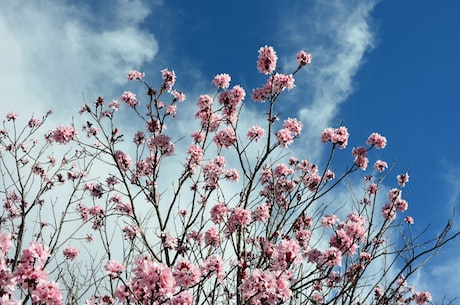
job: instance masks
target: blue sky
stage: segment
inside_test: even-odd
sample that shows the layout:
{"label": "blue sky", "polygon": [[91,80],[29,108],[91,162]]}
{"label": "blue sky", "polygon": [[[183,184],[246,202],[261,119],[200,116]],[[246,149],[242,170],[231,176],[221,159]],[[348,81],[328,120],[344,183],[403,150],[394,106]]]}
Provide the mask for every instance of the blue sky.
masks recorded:
{"label": "blue sky", "polygon": [[[372,131],[380,132],[388,138],[389,146],[377,155],[389,162],[397,160],[395,175],[408,169],[411,178],[406,190],[411,212],[419,230],[429,224],[433,230],[442,226],[460,200],[460,175],[458,119],[460,112],[460,65],[458,33],[460,29],[460,2],[453,0],[430,1],[426,0],[383,1],[353,0],[234,1],[222,4],[212,1],[98,1],[20,1],[3,1],[0,16],[0,68],[1,113],[15,111],[28,117],[31,112],[41,113],[53,107],[56,122],[70,118],[82,103],[82,92],[89,101],[98,95],[115,98],[126,88],[125,77],[127,71],[137,69],[147,72],[153,84],[162,68],[174,69],[178,76],[177,86],[188,94],[191,104],[193,98],[209,90],[209,82],[216,73],[230,73],[233,84],[242,84],[248,92],[264,82],[255,65],[258,47],[270,44],[277,50],[281,67],[289,71],[293,66],[295,53],[302,48],[313,53],[313,64],[299,75],[296,89],[283,100],[280,107],[284,114],[299,117],[305,125],[303,144],[310,158],[320,158],[322,151],[317,138],[324,127],[346,124],[351,134],[351,146],[361,145]],[[436,296],[451,295],[460,284],[460,278],[453,270],[460,268],[460,242],[456,242],[439,255],[420,277],[420,282],[430,286],[423,288],[434,290]],[[248,111],[256,112],[257,108],[250,106]]]}

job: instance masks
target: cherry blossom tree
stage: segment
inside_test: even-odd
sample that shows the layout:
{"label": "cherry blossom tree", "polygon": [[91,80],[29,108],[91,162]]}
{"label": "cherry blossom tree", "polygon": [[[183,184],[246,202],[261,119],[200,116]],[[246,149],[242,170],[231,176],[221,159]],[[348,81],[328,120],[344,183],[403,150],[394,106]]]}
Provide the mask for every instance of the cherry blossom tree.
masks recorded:
{"label": "cherry blossom tree", "polygon": [[[295,75],[311,63],[313,56],[302,50],[296,55],[297,68],[288,75],[279,71],[276,51],[267,45],[259,49],[257,70],[266,77],[265,83],[248,94],[241,85],[231,85],[231,77],[223,72],[213,78],[214,91],[198,97],[196,102],[188,102],[184,93],[176,90],[176,72],[167,69],[161,70],[162,84],[156,88],[147,83],[145,72],[130,71],[127,80],[145,85],[146,94],[141,98],[132,91],[121,92],[120,99],[109,102],[100,96],[92,103],[85,102],[71,124],[44,129],[51,111],[41,118],[32,116],[25,125],[17,113],[8,113],[0,131],[0,168],[3,187],[0,191],[3,201],[0,226],[0,304],[357,304],[426,304],[435,302],[429,292],[410,285],[411,276],[447,243],[460,234],[452,231],[451,220],[435,238],[413,236],[412,226],[418,225],[410,215],[404,189],[409,180],[409,173],[393,174],[391,164],[373,157],[373,150],[383,150],[388,143],[385,137],[373,131],[360,147],[348,148],[349,136],[346,126],[326,127],[318,137],[325,147],[325,162],[318,164],[302,155],[294,155],[291,146],[301,138],[303,124],[296,118],[280,116],[277,107],[278,99],[295,87]],[[253,124],[243,120],[244,106],[252,101],[264,116]],[[361,181],[350,192],[347,200],[335,201],[346,181],[357,181]],[[176,116],[187,116],[196,123],[186,127],[188,134],[180,134]],[[336,154],[349,155],[349,164],[334,163]]]}

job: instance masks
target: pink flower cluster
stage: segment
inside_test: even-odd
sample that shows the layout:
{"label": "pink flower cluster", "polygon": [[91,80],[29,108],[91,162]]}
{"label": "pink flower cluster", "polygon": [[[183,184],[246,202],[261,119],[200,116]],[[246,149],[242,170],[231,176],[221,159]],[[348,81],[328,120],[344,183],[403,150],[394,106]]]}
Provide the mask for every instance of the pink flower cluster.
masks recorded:
{"label": "pink flower cluster", "polygon": [[344,126],[340,126],[339,128],[333,129],[332,127],[326,128],[323,132],[321,136],[321,141],[324,143],[330,142],[337,145],[341,149],[345,148],[348,144],[348,140],[349,136],[348,129]]}
{"label": "pink flower cluster", "polygon": [[219,180],[221,175],[224,171],[224,167],[226,163],[225,158],[221,156],[217,156],[212,160],[204,165],[203,168],[203,173],[205,181],[205,189],[212,189],[210,190],[217,188]]}
{"label": "pink flower cluster", "polygon": [[251,141],[259,142],[260,139],[264,137],[265,133],[265,130],[259,126],[255,125],[248,130],[247,134],[247,138]]}
{"label": "pink flower cluster", "polygon": [[276,97],[283,91],[286,89],[291,90],[294,86],[295,80],[292,74],[287,75],[287,74],[276,73],[269,77],[263,87],[253,89],[251,97],[254,101],[259,102],[264,102],[268,100],[272,97]]}
{"label": "pink flower cluster", "polygon": [[300,66],[304,66],[311,63],[312,59],[312,55],[311,54],[304,51],[301,51],[296,54],[296,59]]}
{"label": "pink flower cluster", "polygon": [[162,72],[163,84],[163,88],[164,88],[169,91],[171,91],[176,81],[176,76],[174,71],[170,71],[166,69],[164,69],[160,72]]}
{"label": "pink flower cluster", "polygon": [[171,156],[174,152],[175,145],[172,142],[170,137],[164,134],[159,134],[151,137],[148,142],[148,147],[153,151],[158,150],[162,155],[167,156]]}
{"label": "pink flower cluster", "polygon": [[240,228],[243,228],[249,225],[252,219],[250,211],[242,208],[240,207],[236,207],[236,208],[232,210],[226,225],[225,234],[228,235],[235,232]]}
{"label": "pink flower cluster", "polygon": [[276,134],[277,139],[281,146],[285,148],[289,145],[293,143],[294,138],[300,135],[302,129],[302,125],[297,119],[293,118],[288,118],[288,119],[284,121],[284,123],[283,128],[279,130]]}
{"label": "pink flower cluster", "polygon": [[354,162],[360,169],[365,170],[366,170],[367,166],[368,166],[369,160],[366,156],[367,155],[367,151],[365,147],[361,146],[354,148],[353,147],[352,154],[355,158]]}
{"label": "pink flower cluster", "polygon": [[227,127],[216,133],[216,134],[213,139],[213,140],[217,147],[221,148],[222,147],[228,148],[232,146],[236,141],[237,140],[235,131],[233,127]]}
{"label": "pink flower cluster", "polygon": [[[193,304],[193,296],[188,289],[192,288],[196,285],[203,279],[215,275],[219,281],[222,281],[224,274],[223,263],[222,259],[214,256],[210,256],[204,260],[200,267],[199,267],[185,259],[179,260],[175,265],[171,267],[153,260],[148,256],[140,255],[133,260],[132,277],[123,281],[121,285],[117,287],[114,296],[120,303],[151,304],[161,304],[174,305]],[[113,278],[120,278],[124,269],[123,265],[117,262],[112,260],[105,265],[107,275]]]}
{"label": "pink flower cluster", "polygon": [[369,146],[374,146],[378,149],[382,149],[386,147],[387,143],[387,139],[383,136],[377,133],[372,133],[368,138],[366,142]]}
{"label": "pink flower cluster", "polygon": [[56,142],[60,144],[67,144],[73,140],[74,140],[74,138],[78,136],[78,132],[72,127],[74,126],[59,126],[54,130],[49,132],[49,134],[45,137],[52,142]]}
{"label": "pink flower cluster", "polygon": [[[402,198],[402,190],[397,188],[392,188],[388,193],[388,197],[390,202],[384,205],[382,209],[382,214],[385,220],[391,221],[396,218],[396,212],[405,212],[408,208],[408,202]],[[412,217],[409,216],[405,218],[406,223],[413,224],[414,221]],[[398,175],[398,180],[400,183],[400,179]],[[408,174],[406,173],[407,176],[408,178]]]}
{"label": "pink flower cluster", "polygon": [[365,218],[363,216],[356,213],[349,213],[346,221],[338,224],[335,228],[335,232],[330,240],[330,245],[338,249],[345,255],[354,255],[359,246],[359,243],[364,241],[367,234],[367,230]]}
{"label": "pink flower cluster", "polygon": [[[171,269],[165,265],[152,260],[149,256],[138,256],[133,262],[133,267],[132,271],[133,277],[117,288],[115,292],[115,296],[118,301],[122,303],[151,304],[159,304],[166,301],[172,297],[176,291],[176,283]],[[114,261],[106,265],[107,274],[112,277],[121,275],[120,274],[122,266]]]}
{"label": "pink flower cluster", "polygon": [[220,93],[218,100],[219,100],[219,104],[223,106],[222,110],[221,110],[224,121],[228,124],[230,123],[235,124],[237,120],[238,109],[244,99],[246,95],[245,89],[238,85],[235,85],[231,90],[227,90]]}
{"label": "pink flower cluster", "polygon": [[145,75],[145,73],[137,71],[138,70],[133,70],[129,72],[127,76],[128,80],[141,80]]}
{"label": "pink flower cluster", "polygon": [[186,160],[187,158],[187,163],[186,170],[190,172],[191,173],[193,173],[197,167],[202,165],[203,159],[203,151],[200,146],[194,145],[193,144],[189,146],[187,155]]}
{"label": "pink flower cluster", "polygon": [[239,289],[243,296],[243,300],[249,304],[260,305],[266,304],[273,305],[284,303],[292,296],[292,292],[290,288],[291,284],[291,280],[290,275],[282,271],[273,271],[257,269],[254,269],[251,274],[244,279]]}
{"label": "pink flower cluster", "polygon": [[117,164],[121,170],[126,172],[127,171],[130,169],[132,162],[132,161],[131,157],[127,154],[120,150],[116,150],[115,153],[114,158]]}
{"label": "pink flower cluster", "polygon": [[121,99],[121,100],[127,104],[128,106],[133,107],[138,106],[140,102],[137,99],[135,94],[129,91],[126,91],[122,94]]}
{"label": "pink flower cluster", "polygon": [[63,255],[66,256],[64,257],[73,261],[74,260],[78,257],[79,254],[79,250],[76,248],[72,247],[68,247],[63,250]]}
{"label": "pink flower cluster", "polygon": [[257,63],[257,68],[260,73],[265,74],[271,74],[276,68],[278,58],[276,53],[272,46],[264,46],[259,49],[258,54],[259,52]]}
{"label": "pink flower cluster", "polygon": [[219,74],[214,77],[213,82],[218,89],[228,89],[228,88],[230,85],[231,78],[229,74],[223,73],[224,74]]}
{"label": "pink flower cluster", "polygon": [[12,247],[12,233],[4,233],[0,231],[0,304],[18,305],[23,303],[14,299],[18,294],[16,288],[22,289],[21,294],[27,294],[31,297],[33,304],[38,304],[61,305],[63,302],[63,297],[58,284],[48,280],[49,275],[44,269],[46,263],[50,256],[49,249],[42,244],[37,242],[31,242],[28,248],[23,251],[23,252],[13,273],[8,265],[14,260],[8,260],[8,252]]}

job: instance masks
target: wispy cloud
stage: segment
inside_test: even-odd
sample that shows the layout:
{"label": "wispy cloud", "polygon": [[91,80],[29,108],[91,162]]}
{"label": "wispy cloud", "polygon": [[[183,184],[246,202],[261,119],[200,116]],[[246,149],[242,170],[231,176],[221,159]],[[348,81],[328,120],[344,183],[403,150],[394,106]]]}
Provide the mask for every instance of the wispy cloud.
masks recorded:
{"label": "wispy cloud", "polygon": [[28,115],[32,112],[39,114],[51,108],[58,112],[71,114],[82,104],[81,92],[91,100],[97,95],[110,93],[123,79],[127,71],[153,59],[158,50],[158,45],[153,35],[138,27],[150,10],[139,1],[118,0],[111,3],[110,8],[102,8],[111,11],[111,14],[101,14],[96,10],[82,5],[76,6],[70,1],[36,1],[32,2],[19,0],[4,2],[0,14],[0,35],[2,39],[0,50],[0,66],[3,70],[0,78],[1,103],[4,111],[16,111]]}
{"label": "wispy cloud", "polygon": [[295,52],[300,49],[309,50],[313,55],[313,63],[307,69],[306,77],[302,78],[300,73],[298,81],[298,86],[306,86],[301,97],[297,95],[297,99],[304,101],[300,106],[299,115],[305,125],[305,146],[310,148],[310,155],[316,158],[321,154],[321,148],[318,144],[319,136],[323,129],[331,124],[336,125],[340,123],[339,107],[349,96],[353,92],[354,86],[353,79],[362,64],[365,54],[374,47],[375,35],[371,14],[376,4],[374,0],[360,0],[352,1],[332,0],[330,1],[315,1],[314,5],[297,8],[302,13],[302,18],[294,19],[283,23],[281,27],[281,34],[288,40],[291,50]]}

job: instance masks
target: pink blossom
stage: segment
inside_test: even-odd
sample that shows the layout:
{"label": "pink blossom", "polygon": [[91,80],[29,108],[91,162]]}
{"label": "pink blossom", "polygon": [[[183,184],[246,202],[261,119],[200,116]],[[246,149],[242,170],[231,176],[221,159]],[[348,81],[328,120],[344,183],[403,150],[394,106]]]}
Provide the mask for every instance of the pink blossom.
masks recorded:
{"label": "pink blossom", "polygon": [[276,247],[276,253],[274,265],[272,266],[273,270],[284,270],[292,265],[297,265],[303,261],[303,257],[300,251],[300,247],[298,243],[295,239],[282,239]]}
{"label": "pink blossom", "polygon": [[374,164],[374,168],[381,173],[387,168],[388,168],[388,166],[386,162],[381,160],[377,160]]}
{"label": "pink blossom", "polygon": [[212,275],[216,275],[217,278],[219,282],[222,282],[225,276],[224,265],[222,258],[214,256],[209,256],[211,257],[206,258],[201,267],[201,271],[202,275],[208,277],[208,278]]}
{"label": "pink blossom", "polygon": [[373,259],[372,258],[371,254],[370,254],[366,252],[361,252],[359,255],[360,260],[364,261],[369,262]]}
{"label": "pink blossom", "polygon": [[115,153],[114,157],[117,164],[121,170],[125,172],[129,170],[131,166],[132,162],[131,157],[127,154],[120,150],[117,150]]}
{"label": "pink blossom", "polygon": [[223,203],[219,203],[212,207],[210,212],[211,214],[211,220],[216,224],[218,224],[224,221],[224,217],[229,211],[229,210],[225,203],[221,202]]}
{"label": "pink blossom", "polygon": [[200,143],[205,139],[205,135],[200,131],[198,130],[193,132],[192,131],[191,137],[194,139],[195,143]]}
{"label": "pink blossom", "polygon": [[404,222],[408,223],[409,224],[414,224],[414,220],[413,217],[409,216],[407,216],[404,218]]}
{"label": "pink blossom", "polygon": [[166,126],[162,125],[160,121],[155,119],[151,119],[153,120],[149,120],[146,125],[146,130],[151,133],[158,133],[162,131],[165,127]]}
{"label": "pink blossom", "polygon": [[201,245],[204,239],[203,237],[203,233],[199,231],[195,230],[194,230],[187,234],[187,240],[192,240],[196,242],[197,244]]}
{"label": "pink blossom", "polygon": [[335,132],[333,128],[331,127],[327,127],[329,128],[325,128],[322,133],[321,138],[322,143],[332,142],[331,141],[333,136]]}
{"label": "pink blossom", "polygon": [[242,294],[244,302],[245,300],[249,304],[280,304],[285,302],[292,296],[292,292],[290,288],[290,280],[286,272],[281,272],[267,271],[259,269],[254,269],[252,273],[248,277],[244,279],[239,289]]}
{"label": "pink blossom", "polygon": [[199,282],[201,276],[201,272],[199,268],[191,263],[187,259],[183,259],[174,266],[173,274],[176,284],[183,287],[187,289],[193,286]]}
{"label": "pink blossom", "polygon": [[169,92],[171,93],[170,94],[174,97],[173,100],[173,101],[177,101],[182,102],[186,100],[186,96],[183,92],[175,91],[177,90],[173,90]]}
{"label": "pink blossom", "polygon": [[14,121],[18,118],[18,114],[14,112],[9,112],[6,117],[7,119],[7,121],[12,121],[10,120]]}
{"label": "pink blossom", "polygon": [[228,148],[233,145],[236,141],[237,140],[235,130],[231,127],[226,127],[218,132],[213,139],[213,140],[217,146],[218,147],[223,147]]}
{"label": "pink blossom", "polygon": [[214,77],[213,82],[218,89],[226,89],[229,87],[231,79],[230,75],[223,73],[224,74],[219,74]]}
{"label": "pink blossom", "polygon": [[264,205],[257,206],[252,213],[252,217],[257,221],[262,222],[262,223],[267,221],[270,217],[270,210],[268,205],[266,204],[262,204]]}
{"label": "pink blossom", "polygon": [[369,194],[370,195],[376,195],[378,190],[378,188],[377,184],[373,183],[372,183],[368,186],[367,191]]}
{"label": "pink blossom", "polygon": [[282,163],[280,164],[278,164],[273,172],[273,176],[276,178],[283,178],[290,175],[294,173],[294,170],[288,167],[286,164]]}
{"label": "pink blossom", "polygon": [[341,266],[342,256],[341,252],[337,248],[333,247],[330,248],[323,251],[322,256],[326,265],[331,267],[336,266]]}
{"label": "pink blossom", "polygon": [[205,244],[214,247],[218,247],[220,244],[220,240],[219,231],[217,227],[212,227],[206,231],[205,234]]}
{"label": "pink blossom", "polygon": [[23,260],[30,261],[37,260],[40,266],[44,264],[46,262],[50,255],[49,250],[47,246],[41,243],[37,242],[31,242],[28,249],[23,250]]}
{"label": "pink blossom", "polygon": [[134,225],[129,225],[124,227],[123,227],[122,231],[125,239],[133,240],[138,234],[139,236],[140,231],[139,227],[138,227]]}
{"label": "pink blossom", "polygon": [[172,237],[168,232],[164,231],[161,233],[161,237],[162,243],[164,248],[170,249],[174,249],[177,247],[178,243],[178,242],[177,238]]}
{"label": "pink blossom", "polygon": [[6,254],[12,246],[11,237],[12,239],[12,233],[4,233],[0,231],[0,259],[6,255]]}
{"label": "pink blossom", "polygon": [[191,292],[187,291],[183,291],[178,294],[179,295],[174,295],[168,304],[169,305],[192,305],[193,303],[193,296]]}
{"label": "pink blossom", "polygon": [[127,104],[129,106],[133,107],[137,106],[140,102],[137,99],[135,94],[129,91],[126,91],[122,94],[121,99],[121,100]]}
{"label": "pink blossom", "polygon": [[116,204],[114,209],[119,212],[125,215],[132,215],[133,211],[133,208],[131,203],[125,203],[121,201],[121,197],[118,193],[116,196],[112,196],[109,200],[109,201],[117,203]]}
{"label": "pink blossom", "polygon": [[345,126],[340,126],[340,127],[336,129],[334,134],[332,138],[332,142],[337,144],[339,147],[340,148],[344,148],[347,146],[348,142],[349,135],[348,130]]}
{"label": "pink blossom", "polygon": [[270,86],[271,90],[271,92],[275,93],[279,93],[287,89],[289,90],[294,88],[295,87],[294,82],[295,84],[295,80],[292,74],[287,74],[275,73],[269,80],[266,86]]}
{"label": "pink blossom", "polygon": [[205,189],[213,189],[217,188],[218,184],[218,182],[223,171],[223,167],[225,166],[225,158],[221,156],[218,156],[214,158],[214,159],[203,166],[203,173],[206,184],[205,185]]}
{"label": "pink blossom", "polygon": [[374,146],[378,149],[384,149],[387,143],[387,139],[383,136],[377,133],[372,133],[368,138],[366,142],[369,146]]}
{"label": "pink blossom", "polygon": [[331,236],[330,241],[330,245],[341,251],[343,253],[349,255],[354,255],[357,248],[357,246],[354,242],[354,238],[347,233],[345,229],[339,228],[341,229],[336,230],[334,234]]}
{"label": "pink blossom", "polygon": [[108,105],[110,109],[114,110],[112,111],[117,111],[119,108],[119,102],[117,100],[113,100],[108,104],[110,105]]}
{"label": "pink blossom", "polygon": [[72,261],[76,259],[77,258],[79,254],[79,250],[73,247],[68,247],[63,250],[63,255],[68,259],[72,260]]}
{"label": "pink blossom", "polygon": [[366,158],[367,150],[362,146],[355,148],[352,151],[352,155],[355,156],[355,163],[360,169],[364,170],[367,168],[368,164],[369,161],[367,157]]}
{"label": "pink blossom", "polygon": [[226,180],[234,182],[238,182],[239,178],[239,174],[237,170],[235,169],[226,169],[223,174]]}
{"label": "pink blossom", "polygon": [[324,179],[327,181],[329,181],[335,179],[335,174],[332,170],[328,169],[328,171],[327,169],[324,175]]}
{"label": "pink blossom", "polygon": [[[152,304],[156,302],[162,303],[171,298],[176,291],[175,281],[171,269],[167,266],[161,263],[154,261],[149,256],[139,256],[134,259],[132,271],[133,276],[126,282],[127,288],[123,283],[117,290],[117,299],[121,302],[127,302],[126,297],[135,304],[141,300],[141,304]],[[125,291],[131,291],[131,293],[127,295],[122,292]]]}
{"label": "pink blossom", "polygon": [[29,120],[28,125],[31,129],[32,128],[41,126],[41,121],[38,119],[33,117]]}
{"label": "pink blossom", "polygon": [[236,232],[236,230],[240,227],[246,227],[251,221],[251,212],[247,210],[240,207],[236,207],[232,212],[228,220],[226,229],[226,233],[231,233]]}
{"label": "pink blossom", "polygon": [[157,149],[163,155],[167,156],[171,156],[174,152],[175,147],[173,143],[172,142],[170,137],[164,134],[159,134],[151,137],[148,142],[148,145],[151,150],[153,150]]}
{"label": "pink blossom", "polygon": [[201,165],[203,161],[203,150],[198,146],[192,144],[192,145],[189,146],[188,151],[187,162],[188,170],[193,173],[196,168],[196,167]]}
{"label": "pink blossom", "polygon": [[296,55],[296,59],[300,66],[304,66],[311,63],[312,59],[312,55],[311,54],[306,52],[302,50],[303,51],[299,51]]}
{"label": "pink blossom", "polygon": [[323,217],[322,216],[321,223],[323,227],[328,227],[332,228],[335,223],[339,220],[339,217],[335,215],[327,215]]}
{"label": "pink blossom", "polygon": [[296,233],[295,237],[300,247],[305,251],[308,249],[309,243],[311,239],[312,233],[310,230],[298,230]]}
{"label": "pink blossom", "polygon": [[255,125],[248,130],[247,137],[250,141],[260,142],[259,141],[265,134],[265,130],[259,126]]}
{"label": "pink blossom", "polygon": [[432,297],[430,293],[427,291],[423,291],[421,292],[415,292],[414,294],[415,302],[419,305],[423,305],[427,303],[432,301]]}
{"label": "pink blossom", "polygon": [[396,215],[396,211],[393,205],[394,204],[387,203],[382,209],[382,214],[385,220],[391,221],[395,219]]}
{"label": "pink blossom", "polygon": [[310,249],[307,253],[307,261],[311,263],[321,264],[323,261],[323,256],[320,250],[313,248],[314,249]]}
{"label": "pink blossom", "polygon": [[145,75],[145,73],[137,71],[138,70],[133,70],[129,72],[127,76],[128,80],[141,80]]}
{"label": "pink blossom", "polygon": [[173,117],[175,117],[177,112],[177,105],[168,105],[166,109],[165,113],[171,115]]}
{"label": "pink blossom", "polygon": [[325,129],[322,134],[321,139],[322,143],[332,142],[330,143],[336,144],[341,149],[345,148],[348,144],[348,140],[349,136],[348,129],[344,126],[340,126],[339,128],[335,129],[334,129],[330,127]]}
{"label": "pink blossom", "polygon": [[284,129],[280,129],[277,133],[276,131],[276,136],[278,141],[281,145],[284,148],[293,143],[293,137],[291,132],[289,129],[283,128]]}
{"label": "pink blossom", "polygon": [[133,143],[134,143],[138,146],[145,143],[146,140],[145,135],[142,131],[137,131],[133,138]]}
{"label": "pink blossom", "polygon": [[176,80],[176,76],[174,71],[170,71],[166,69],[162,69],[164,70],[161,70],[162,76],[164,83],[163,85],[166,90],[170,91],[174,85]]}
{"label": "pink blossom", "polygon": [[376,286],[374,292],[375,296],[378,298],[382,297],[384,293],[384,292],[381,286]]}
{"label": "pink blossom", "polygon": [[269,86],[265,85],[265,86],[261,88],[257,88],[253,89],[251,96],[252,99],[257,102],[265,102],[270,96],[272,90],[271,89]]}
{"label": "pink blossom", "polygon": [[32,289],[32,300],[34,304],[60,305],[63,303],[63,297],[58,284],[54,282],[48,282],[44,281],[38,283],[36,289]]}
{"label": "pink blossom", "polygon": [[212,99],[209,95],[200,95],[198,99],[197,105],[198,105],[200,110],[206,110],[206,111],[211,109],[212,107],[213,100]]}
{"label": "pink blossom", "polygon": [[48,134],[47,137],[50,141],[52,141],[56,142],[60,144],[66,144],[73,140],[74,138],[78,136],[78,132],[71,126],[59,126]]}
{"label": "pink blossom", "polygon": [[125,269],[123,265],[114,260],[109,260],[104,267],[106,271],[106,272],[111,278],[115,278],[119,277],[124,270]]}
{"label": "pink blossom", "polygon": [[394,206],[397,211],[403,212],[407,210],[408,208],[408,202],[405,200],[401,198],[399,198],[394,202]]}
{"label": "pink blossom", "polygon": [[269,74],[273,72],[276,68],[277,60],[278,59],[275,51],[272,47],[264,46],[266,47],[261,47],[258,52],[259,52],[257,63],[257,68],[260,73],[265,74]]}
{"label": "pink blossom", "polygon": [[406,171],[406,173],[398,175],[397,178],[398,183],[400,187],[404,187],[405,185],[409,180],[409,175]]}
{"label": "pink blossom", "polygon": [[295,135],[295,136],[300,135],[300,134],[302,130],[302,123],[300,123],[297,119],[293,118],[288,118],[288,119],[284,121],[284,123],[283,127],[287,129]]}

